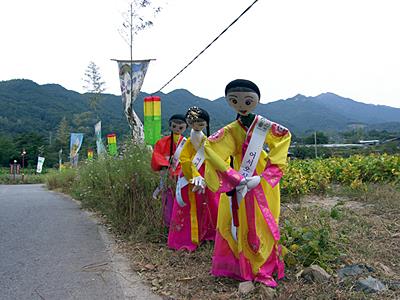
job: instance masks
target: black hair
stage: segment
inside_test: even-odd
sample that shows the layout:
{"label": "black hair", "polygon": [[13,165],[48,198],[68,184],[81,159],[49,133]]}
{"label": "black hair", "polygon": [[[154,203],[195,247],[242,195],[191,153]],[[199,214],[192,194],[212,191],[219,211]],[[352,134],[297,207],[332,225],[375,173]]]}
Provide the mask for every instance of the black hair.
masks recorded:
{"label": "black hair", "polygon": [[[172,121],[177,120],[179,120],[183,122],[187,125],[187,124],[186,120],[185,115],[181,114],[173,114],[169,119],[169,126],[170,126]],[[174,134],[172,130],[171,129],[170,138],[171,136],[170,149],[170,164],[172,161],[172,157],[174,153],[173,150],[174,141],[173,134]]]}
{"label": "black hair", "polygon": [[228,84],[225,89],[225,96],[230,92],[253,92],[257,94],[260,99],[260,91],[257,85],[251,81],[244,79],[237,79],[235,80],[234,80],[229,83]]}
{"label": "black hair", "polygon": [[186,114],[186,119],[189,119],[194,121],[198,119],[202,119],[206,121],[207,124],[206,129],[207,138],[210,134],[210,129],[209,125],[210,123],[210,119],[209,115],[207,111],[201,108],[194,106],[193,106],[189,108]]}
{"label": "black hair", "polygon": [[175,120],[179,120],[182,121],[187,124],[186,120],[185,115],[181,114],[176,114],[172,115],[169,119],[169,123],[170,125],[171,121]]}

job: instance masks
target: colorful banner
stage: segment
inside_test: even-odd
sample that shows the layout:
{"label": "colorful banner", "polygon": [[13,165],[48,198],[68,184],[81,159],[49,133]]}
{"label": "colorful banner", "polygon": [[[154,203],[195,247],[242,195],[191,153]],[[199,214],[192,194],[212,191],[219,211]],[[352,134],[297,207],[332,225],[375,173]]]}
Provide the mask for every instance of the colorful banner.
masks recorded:
{"label": "colorful banner", "polygon": [[99,157],[106,153],[106,150],[102,140],[101,131],[101,121],[97,122],[94,127],[95,128],[96,146],[97,150],[97,154]]}
{"label": "colorful banner", "polygon": [[133,109],[133,104],[137,97],[139,93],[145,77],[150,60],[139,60],[135,61],[125,60],[117,60],[119,69],[120,86],[122,95],[122,101],[124,109],[125,114],[129,125],[132,131],[132,135],[135,142],[139,142],[140,143],[144,142],[144,134],[143,125],[141,121]]}
{"label": "colorful banner", "polygon": [[45,160],[45,158],[40,156],[39,155],[38,160],[37,166],[36,173],[41,173],[42,171],[43,164]]}
{"label": "colorful banner", "polygon": [[149,96],[144,99],[144,135],[146,144],[154,145],[161,137],[161,101],[160,97],[156,96]]}
{"label": "colorful banner", "polygon": [[117,134],[113,133],[107,135],[108,151],[110,155],[116,156],[118,154],[117,150],[116,135]]}
{"label": "colorful banner", "polygon": [[73,167],[77,167],[79,158],[79,153],[78,153],[82,145],[83,139],[83,134],[81,133],[71,133],[70,142],[70,158],[71,164]]}
{"label": "colorful banner", "polygon": [[94,154],[94,153],[93,149],[89,148],[87,151],[87,156],[88,160],[93,160]]}

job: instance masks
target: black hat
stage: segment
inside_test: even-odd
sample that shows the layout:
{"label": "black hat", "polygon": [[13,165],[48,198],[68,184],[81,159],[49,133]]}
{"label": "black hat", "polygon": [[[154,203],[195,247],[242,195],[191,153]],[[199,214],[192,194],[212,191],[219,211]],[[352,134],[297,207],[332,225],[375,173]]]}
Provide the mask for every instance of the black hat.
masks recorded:
{"label": "black hat", "polygon": [[237,79],[232,81],[226,86],[225,91],[225,97],[229,91],[234,91],[253,92],[257,94],[260,99],[260,91],[257,85],[251,81],[244,79]]}

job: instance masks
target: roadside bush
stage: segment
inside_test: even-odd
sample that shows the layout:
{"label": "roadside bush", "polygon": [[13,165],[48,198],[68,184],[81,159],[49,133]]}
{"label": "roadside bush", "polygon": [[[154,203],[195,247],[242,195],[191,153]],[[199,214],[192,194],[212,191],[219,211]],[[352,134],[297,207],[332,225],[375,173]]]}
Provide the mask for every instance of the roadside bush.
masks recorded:
{"label": "roadside bush", "polygon": [[320,211],[318,216],[316,211],[311,211],[304,209],[298,212],[299,216],[310,217],[305,219],[293,217],[289,219],[285,219],[283,223],[282,230],[281,243],[286,249],[287,253],[285,259],[285,263],[290,267],[300,265],[306,267],[315,264],[320,266],[329,272],[333,272],[331,268],[334,264],[341,252],[338,246],[338,242],[333,241],[339,237],[334,237],[330,223],[330,219],[337,217],[332,215],[332,210],[331,213]]}
{"label": "roadside bush", "polygon": [[72,187],[77,177],[78,172],[77,169],[73,169],[67,168],[68,169],[63,169],[62,172],[53,172],[49,174],[46,178],[46,184],[49,189],[56,189],[68,194],[72,192]]}
{"label": "roadside bush", "polygon": [[22,180],[22,171],[21,169],[20,174],[15,175],[15,181],[13,175],[9,173],[9,169],[7,168],[0,168],[0,184],[36,184],[45,183],[47,174],[49,170],[43,170],[43,174],[35,174],[35,170],[29,169],[25,169],[24,172],[24,180]]}
{"label": "roadside bush", "polygon": [[86,161],[81,164],[78,169],[68,169],[56,176],[50,177],[47,182],[49,188],[58,188],[81,201],[83,207],[99,211],[118,232],[133,239],[148,239],[154,237],[158,239],[163,230],[160,201],[152,199],[152,194],[159,181],[158,175],[152,171],[150,165],[151,153],[145,146],[133,145],[125,149],[122,155],[115,157],[110,156],[91,161]]}

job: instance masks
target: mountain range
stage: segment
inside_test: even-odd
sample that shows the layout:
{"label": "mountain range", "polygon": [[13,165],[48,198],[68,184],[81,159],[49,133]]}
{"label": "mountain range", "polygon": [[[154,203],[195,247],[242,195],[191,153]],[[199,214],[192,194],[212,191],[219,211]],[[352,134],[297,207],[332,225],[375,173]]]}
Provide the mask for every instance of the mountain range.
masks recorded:
{"label": "mountain range", "polygon": [[[367,104],[331,93],[324,93],[314,97],[309,97],[299,94],[291,98],[276,101],[265,104],[259,104],[255,112],[287,127],[297,135],[303,135],[314,131],[337,132],[359,127],[392,131],[400,131],[400,109],[387,106]],[[89,105],[90,94],[82,94],[69,90],[57,84],[48,84],[40,85],[30,80],[24,79],[15,79],[6,81],[0,81],[0,132],[11,135],[31,131],[47,134],[54,131],[64,115],[70,123],[74,115],[90,110]],[[180,113],[184,114],[189,107],[195,105],[201,107],[209,112],[211,120],[211,130],[214,131],[235,119],[235,114],[232,109],[228,107],[223,97],[213,101],[196,96],[184,89],[178,89],[166,94],[162,93],[154,94],[161,97],[163,128],[166,132],[168,118],[175,113]],[[99,106],[98,113],[103,125],[103,133],[114,132],[118,134],[127,134],[129,130],[123,111],[120,95],[104,94]],[[141,92],[134,104],[134,109],[143,120],[143,98],[149,95]]]}

